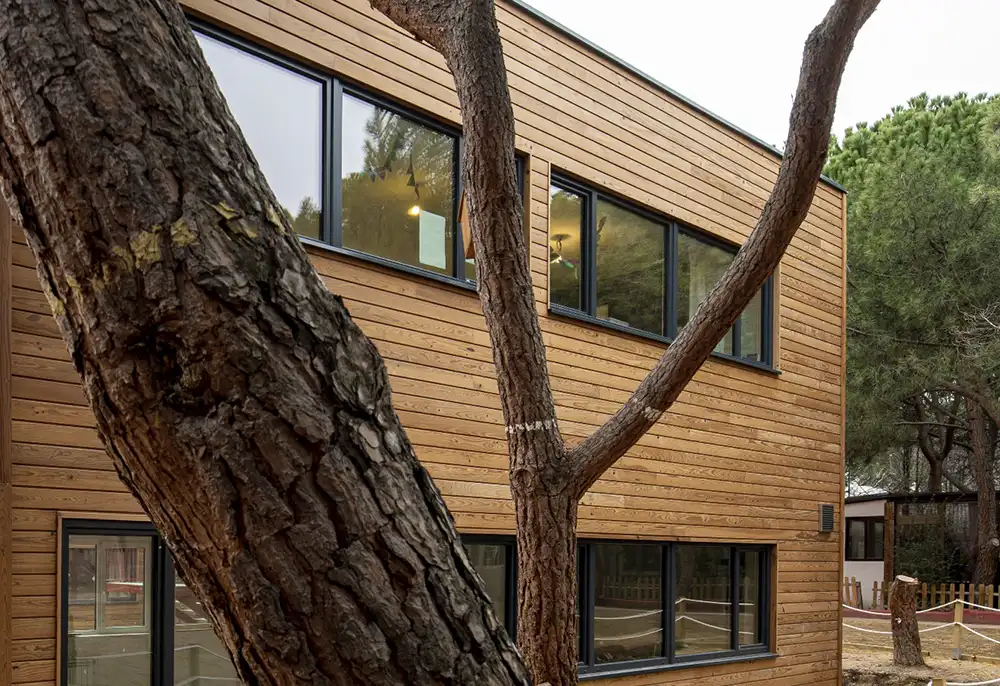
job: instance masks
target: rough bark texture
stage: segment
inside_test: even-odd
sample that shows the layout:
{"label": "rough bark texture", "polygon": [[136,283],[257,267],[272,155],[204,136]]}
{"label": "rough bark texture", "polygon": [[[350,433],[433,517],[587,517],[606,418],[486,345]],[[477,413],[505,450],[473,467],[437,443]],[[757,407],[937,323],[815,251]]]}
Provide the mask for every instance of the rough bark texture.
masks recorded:
{"label": "rough bark texture", "polygon": [[893,644],[893,660],[895,665],[906,666],[923,666],[924,662],[922,653],[916,613],[916,605],[919,582],[911,577],[897,576],[890,587],[889,606],[891,616]]}
{"label": "rough bark texture", "polygon": [[175,0],[1,0],[0,7],[0,167],[6,196],[28,235],[44,287],[120,477],[135,493],[170,546],[182,576],[202,600],[243,678],[266,684],[526,684],[528,675],[464,554],[440,495],[418,462],[392,408],[386,371],[373,346],[318,278],[253,160]]}
{"label": "rough bark texture", "polygon": [[970,456],[977,489],[978,526],[977,531],[977,553],[974,580],[975,584],[990,585],[994,583],[1000,559],[1000,539],[998,539],[996,482],[994,476],[994,455],[996,439],[996,426],[989,421],[978,402],[967,400],[966,405],[972,451]]}

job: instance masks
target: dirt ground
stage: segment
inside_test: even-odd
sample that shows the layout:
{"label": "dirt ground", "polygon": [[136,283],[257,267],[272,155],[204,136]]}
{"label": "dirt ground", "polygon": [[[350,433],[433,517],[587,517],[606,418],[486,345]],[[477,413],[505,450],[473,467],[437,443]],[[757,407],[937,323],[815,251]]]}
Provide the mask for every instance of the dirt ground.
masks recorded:
{"label": "dirt ground", "polygon": [[870,651],[848,652],[849,648],[845,645],[845,653],[843,658],[844,686],[925,686],[934,677],[943,677],[950,683],[972,683],[1000,678],[1000,664],[990,664],[929,657],[925,658],[927,662],[928,668],[904,668],[894,667],[891,663],[891,653],[886,651]]}

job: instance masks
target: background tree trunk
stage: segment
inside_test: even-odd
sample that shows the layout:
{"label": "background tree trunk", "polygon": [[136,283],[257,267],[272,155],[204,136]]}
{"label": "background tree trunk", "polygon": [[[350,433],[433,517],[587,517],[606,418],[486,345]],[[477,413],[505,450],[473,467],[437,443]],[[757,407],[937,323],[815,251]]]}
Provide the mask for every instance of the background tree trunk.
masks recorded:
{"label": "background tree trunk", "polygon": [[979,403],[973,400],[966,400],[966,404],[972,450],[970,456],[977,489],[978,526],[977,531],[977,551],[974,584],[993,584],[997,573],[1000,550],[997,528],[997,506],[996,485],[993,468],[996,428],[985,415]]}
{"label": "background tree trunk", "polygon": [[916,613],[916,603],[919,584],[917,580],[906,576],[897,576],[890,587],[889,606],[891,617],[893,644],[893,661],[896,666],[923,666],[924,662],[922,653]]}
{"label": "background tree trunk", "polygon": [[527,671],[492,611],[481,582],[467,560],[440,495],[416,458],[392,407],[387,374],[376,350],[318,278],[254,161],[175,0],[0,0],[0,165],[5,195],[26,230],[43,285],[89,399],[103,440],[123,481],[133,491],[174,553],[179,572],[203,603],[244,681],[254,675],[261,684],[526,684]]}

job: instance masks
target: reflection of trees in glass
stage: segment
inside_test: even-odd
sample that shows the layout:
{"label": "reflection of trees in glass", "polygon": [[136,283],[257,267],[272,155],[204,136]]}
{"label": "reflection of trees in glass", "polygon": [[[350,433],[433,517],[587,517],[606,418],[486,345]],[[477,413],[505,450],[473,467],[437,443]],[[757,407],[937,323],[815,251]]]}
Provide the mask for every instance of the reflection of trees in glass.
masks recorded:
{"label": "reflection of trees in glass", "polygon": [[[678,238],[678,306],[677,325],[679,330],[686,324],[723,274],[733,259],[733,254],[682,233]],[[716,347],[714,351],[727,354],[732,354],[733,335],[731,330]]]}
{"label": "reflection of trees in glass", "polygon": [[597,206],[597,316],[619,320],[635,328],[655,333],[663,333],[664,251],[665,227],[614,204],[599,200]]}
{"label": "reflection of trees in glass", "polygon": [[550,193],[550,302],[576,309],[582,309],[581,294],[581,275],[582,271],[581,252],[582,198],[578,195],[552,186]]}
{"label": "reflection of trees in glass", "polygon": [[282,208],[292,225],[294,231],[298,234],[318,239],[320,238],[320,225],[321,211],[316,201],[310,197],[304,197],[301,201],[297,213],[293,216],[287,207]]}
{"label": "reflection of trees in glass", "polygon": [[[344,246],[404,263],[431,269],[447,274],[451,274],[454,201],[454,139],[381,108],[355,101],[350,108],[345,108],[343,143],[345,150],[352,147],[363,152],[363,169],[345,174],[342,180],[342,225]],[[443,242],[434,246],[436,254],[443,254],[444,268],[420,262],[420,239],[421,213],[430,213],[446,219]],[[365,112],[366,119],[357,121],[359,112]]]}

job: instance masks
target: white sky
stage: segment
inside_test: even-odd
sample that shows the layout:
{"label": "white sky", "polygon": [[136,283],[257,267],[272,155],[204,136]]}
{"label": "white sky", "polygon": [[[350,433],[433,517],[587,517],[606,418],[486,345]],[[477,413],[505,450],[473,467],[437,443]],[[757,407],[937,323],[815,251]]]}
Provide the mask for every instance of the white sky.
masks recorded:
{"label": "white sky", "polygon": [[[833,0],[614,0],[527,0],[532,6],[664,84],[770,144],[782,147],[805,38],[831,5]],[[839,136],[857,121],[876,121],[893,107],[926,90],[930,95],[1000,91],[1000,0],[884,0],[856,42],[840,92],[834,131]]]}

